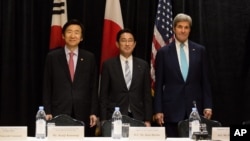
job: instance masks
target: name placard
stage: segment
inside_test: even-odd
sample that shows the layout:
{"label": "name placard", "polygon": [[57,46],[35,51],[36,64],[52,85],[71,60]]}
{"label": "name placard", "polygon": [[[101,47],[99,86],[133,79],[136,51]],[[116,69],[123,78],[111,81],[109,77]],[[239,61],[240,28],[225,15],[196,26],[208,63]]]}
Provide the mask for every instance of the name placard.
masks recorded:
{"label": "name placard", "polygon": [[228,127],[213,127],[212,130],[212,140],[229,141],[230,139],[230,128]]}
{"label": "name placard", "polygon": [[75,140],[79,141],[84,139],[84,126],[49,126],[48,128],[48,132],[47,136],[48,140]]}
{"label": "name placard", "polygon": [[129,127],[129,140],[150,140],[165,141],[165,127]]}
{"label": "name placard", "polygon": [[12,127],[8,126],[0,126],[0,141],[13,140],[17,140],[21,141],[23,140],[27,140],[27,126],[17,126],[19,127],[11,126]]}

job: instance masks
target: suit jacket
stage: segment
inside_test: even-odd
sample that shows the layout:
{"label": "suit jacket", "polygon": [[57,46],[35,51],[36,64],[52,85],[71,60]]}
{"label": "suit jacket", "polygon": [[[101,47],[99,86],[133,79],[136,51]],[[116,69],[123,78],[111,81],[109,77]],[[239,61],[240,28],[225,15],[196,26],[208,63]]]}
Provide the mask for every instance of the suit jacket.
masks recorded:
{"label": "suit jacket", "polygon": [[150,78],[149,67],[147,63],[141,59],[133,57],[133,65],[132,80],[131,84],[130,89],[127,88],[123,73],[121,64],[119,56],[106,61],[103,64],[101,79],[100,97],[101,103],[101,120],[107,120],[111,118],[115,107],[117,106],[120,107],[120,110],[123,115],[128,115],[128,107],[130,103],[131,112],[133,113],[134,118],[139,120],[146,121],[150,121],[152,118],[152,98],[150,84]]}
{"label": "suit jacket", "polygon": [[59,48],[48,53],[45,64],[44,78],[43,95],[43,101],[46,113],[47,114],[51,114],[55,116],[59,114],[66,114],[71,115],[73,112],[78,120],[81,120],[88,124],[89,122],[89,118],[90,114],[98,115],[98,97],[97,84],[98,84],[95,58],[93,54],[82,49],[79,50],[76,68],[73,83],[71,80],[68,65],[64,48]]}
{"label": "suit jacket", "polygon": [[183,79],[179,65],[175,43],[175,41],[167,46],[162,48],[157,52],[156,59],[156,63],[155,70],[156,68],[155,77],[156,75],[155,92],[154,109],[156,113],[164,113],[165,122],[177,122],[189,116],[193,106],[193,101],[196,101],[197,107],[201,115],[204,108],[212,108],[212,102],[211,93],[208,75],[208,67],[205,50],[204,46],[202,46],[191,41],[188,41],[189,49],[189,68],[186,83]]}

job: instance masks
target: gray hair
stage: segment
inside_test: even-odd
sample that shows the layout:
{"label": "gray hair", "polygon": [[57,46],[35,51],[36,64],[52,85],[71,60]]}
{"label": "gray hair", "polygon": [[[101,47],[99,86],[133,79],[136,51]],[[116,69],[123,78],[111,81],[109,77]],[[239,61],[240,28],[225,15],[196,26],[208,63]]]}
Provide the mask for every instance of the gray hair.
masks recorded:
{"label": "gray hair", "polygon": [[180,13],[176,15],[173,21],[173,27],[176,27],[177,23],[180,22],[184,21],[189,22],[190,28],[192,25],[192,19],[189,15],[182,13]]}

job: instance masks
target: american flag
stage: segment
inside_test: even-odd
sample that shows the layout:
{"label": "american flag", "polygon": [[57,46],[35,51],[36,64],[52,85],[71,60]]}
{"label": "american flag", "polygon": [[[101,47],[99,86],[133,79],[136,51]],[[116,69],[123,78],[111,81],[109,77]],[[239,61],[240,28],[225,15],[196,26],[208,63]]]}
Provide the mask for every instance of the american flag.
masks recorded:
{"label": "american flag", "polygon": [[172,5],[171,0],[159,0],[158,4],[157,11],[154,28],[154,32],[152,44],[151,61],[151,85],[153,96],[154,94],[155,75],[155,68],[154,70],[155,61],[155,57],[158,49],[172,42],[173,38],[173,33],[172,28],[173,30],[172,21]]}

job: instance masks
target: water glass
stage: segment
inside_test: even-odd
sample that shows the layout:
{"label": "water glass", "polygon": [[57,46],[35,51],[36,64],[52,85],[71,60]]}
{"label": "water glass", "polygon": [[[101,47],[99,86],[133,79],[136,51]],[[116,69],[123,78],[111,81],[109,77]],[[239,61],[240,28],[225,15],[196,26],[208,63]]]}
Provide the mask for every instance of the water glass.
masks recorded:
{"label": "water glass", "polygon": [[122,137],[124,138],[128,138],[129,136],[129,131],[130,123],[123,123],[122,126]]}

